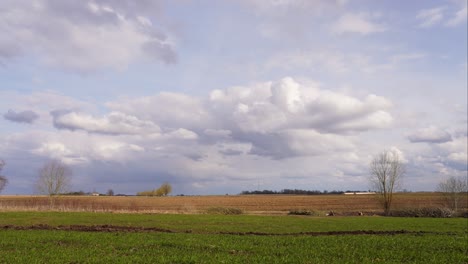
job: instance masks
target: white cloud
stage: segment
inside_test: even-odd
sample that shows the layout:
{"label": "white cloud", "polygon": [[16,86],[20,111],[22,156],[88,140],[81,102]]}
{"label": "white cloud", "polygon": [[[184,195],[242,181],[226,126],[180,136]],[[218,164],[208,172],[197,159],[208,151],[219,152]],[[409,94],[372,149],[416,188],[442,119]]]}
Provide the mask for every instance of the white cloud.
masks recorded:
{"label": "white cloud", "polygon": [[467,150],[466,148],[468,145],[467,138],[466,134],[464,135],[459,135],[451,140],[441,144],[434,146],[434,151],[444,158],[444,160],[449,162],[448,166],[451,166],[456,169],[460,171],[466,171],[468,168]]}
{"label": "white cloud", "polygon": [[442,129],[432,126],[431,127],[425,128],[420,129],[409,135],[408,138],[412,143],[424,142],[429,143],[442,143],[452,141],[452,136],[446,131]]}
{"label": "white cloud", "polygon": [[106,103],[106,106],[113,110],[137,117],[143,120],[150,120],[161,127],[163,129],[177,129],[183,127],[205,128],[210,128],[210,114],[206,108],[202,100],[198,98],[179,93],[162,92],[156,95],[137,98],[122,98],[116,101]]}
{"label": "white cloud", "polygon": [[438,7],[434,8],[421,10],[417,15],[416,18],[421,21],[419,25],[419,27],[426,27],[424,28],[430,27],[438,23],[443,19],[444,15],[444,11],[447,7]]}
{"label": "white cloud", "polygon": [[259,11],[265,13],[271,13],[286,12],[287,10],[296,9],[308,10],[310,12],[318,12],[323,9],[331,7],[335,8],[344,6],[349,0],[270,0],[242,0],[241,2],[245,3]]}
{"label": "white cloud", "polygon": [[[203,145],[211,145],[223,142],[232,142],[252,145],[251,153],[279,158],[329,152],[335,149],[349,149],[351,145],[349,135],[355,135],[361,132],[389,127],[392,123],[392,117],[387,111],[392,105],[388,99],[371,94],[361,99],[328,90],[322,89],[313,82],[302,84],[289,77],[275,82],[267,82],[212,91],[208,98],[200,98],[174,93],[162,93],[152,96],[136,98],[124,98],[105,104],[112,110],[101,118],[79,111],[52,111],[53,123],[56,128],[74,131],[84,131],[89,133],[118,136],[126,135],[138,137],[157,145],[149,148],[169,150],[176,148],[175,153],[180,152],[178,144],[183,141],[192,141],[194,150]],[[311,143],[302,145],[298,144],[306,139]],[[324,142],[328,142],[329,147],[324,147]],[[131,142],[138,145],[141,143]]]}
{"label": "white cloud", "polygon": [[463,23],[464,22],[466,22],[468,15],[468,5],[466,1],[462,1],[464,2],[464,6],[459,9],[459,10],[455,12],[454,16],[446,22],[446,25],[449,26],[456,26]]}
{"label": "white cloud", "polygon": [[160,128],[150,121],[141,120],[135,117],[119,112],[112,112],[102,118],[96,118],[90,115],[73,112],[63,112],[59,111],[57,112],[52,112],[54,119],[54,126],[59,129],[80,130],[84,130],[92,133],[115,134],[113,135],[126,134],[133,134],[156,133],[160,133]]}
{"label": "white cloud", "polygon": [[454,2],[454,4],[450,6],[441,6],[433,8],[420,10],[416,16],[416,17],[420,22],[418,27],[427,28],[432,27],[436,25],[443,24],[450,27],[458,26],[467,20],[468,14],[468,2],[464,0]]}
{"label": "white cloud", "polygon": [[320,89],[316,87],[310,87],[302,85],[291,78],[285,78],[277,82],[260,84],[250,87],[238,87],[224,91],[219,90],[212,92],[210,103],[212,108],[217,110],[213,112],[216,120],[223,120],[231,131],[236,131],[244,133],[264,133],[277,132],[283,129],[312,129],[323,132],[339,134],[385,127],[391,124],[391,116],[383,110],[392,105],[387,99],[374,95],[370,95],[362,101],[356,98],[330,91]]}
{"label": "white cloud", "polygon": [[[30,1],[18,0],[4,5],[0,4],[0,29],[5,33],[0,38],[0,58],[8,59],[20,55],[30,55],[39,58],[42,62],[52,66],[82,73],[103,69],[122,69],[127,67],[132,61],[145,59],[173,63],[176,59],[174,45],[162,31],[152,26],[150,18],[139,14],[144,13],[145,5],[151,6],[152,4],[145,2],[130,5],[125,1],[113,1],[99,0],[87,2],[68,2],[49,0],[37,0],[32,5]],[[130,6],[139,7],[140,8],[131,10]]]}
{"label": "white cloud", "polygon": [[64,156],[69,155],[72,153],[63,143],[57,142],[48,142],[46,143],[42,143],[42,144],[39,148],[32,150],[32,152],[38,154],[48,156],[52,158],[60,158]]}
{"label": "white cloud", "polygon": [[332,32],[336,34],[351,33],[358,33],[364,35],[375,33],[387,31],[387,27],[381,24],[377,23],[373,21],[377,16],[366,13],[346,13],[339,18],[332,26]]}
{"label": "white cloud", "polygon": [[457,153],[452,153],[447,157],[449,161],[456,163],[458,163],[466,165],[468,162],[468,157],[466,152],[455,152]]}

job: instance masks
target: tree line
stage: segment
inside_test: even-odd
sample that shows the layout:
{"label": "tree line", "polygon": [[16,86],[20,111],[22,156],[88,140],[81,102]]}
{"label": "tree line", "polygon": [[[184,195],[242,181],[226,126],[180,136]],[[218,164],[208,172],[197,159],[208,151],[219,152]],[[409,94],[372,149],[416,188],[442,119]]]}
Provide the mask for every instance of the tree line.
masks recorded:
{"label": "tree line", "polygon": [[166,196],[172,192],[172,187],[168,182],[164,183],[158,188],[151,190],[144,191],[140,192],[137,193],[137,196]]}
{"label": "tree line", "polygon": [[279,191],[269,190],[259,190],[247,191],[243,191],[239,194],[244,195],[254,195],[258,194],[267,195],[275,195],[279,194],[288,195],[314,195],[335,194],[342,194],[345,192],[341,191],[337,191],[335,190],[331,191],[323,190],[325,191],[316,190],[312,190],[292,189],[284,189]]}
{"label": "tree line", "polygon": [[[384,210],[385,214],[389,214],[392,205],[394,192],[401,187],[401,182],[403,177],[406,172],[405,165],[398,152],[386,150],[374,156],[369,165],[369,180],[381,203]],[[51,197],[63,194],[69,192],[70,182],[71,184],[72,171],[69,166],[59,160],[54,159],[47,162],[40,168],[35,185],[36,190],[41,194],[45,194]],[[457,178],[452,176],[440,182],[436,190],[443,193],[448,206],[456,212],[462,199],[466,199],[468,190],[466,178]],[[290,189],[284,189],[280,191],[267,190],[243,191],[240,193],[244,195],[259,194],[289,194],[312,195],[335,194],[342,194],[342,191],[326,191],[312,190]],[[167,196],[172,190],[172,186],[168,183],[164,183],[159,188],[136,193],[140,196]],[[4,189],[8,182],[7,177],[0,174],[0,193]],[[3,160],[0,159],[0,173],[1,173],[6,164]],[[113,190],[109,189],[108,195],[114,195]]]}
{"label": "tree line", "polygon": [[[70,191],[71,187],[71,182],[73,173],[71,168],[68,165],[57,159],[51,159],[53,160],[46,161],[43,166],[39,169],[37,177],[34,186],[35,191],[41,194],[47,195],[50,197],[68,195],[80,195],[95,194],[95,192],[91,193],[86,193],[82,191]],[[172,192],[172,186],[166,182],[156,189],[137,193],[137,195],[150,196],[166,196]],[[7,177],[0,174],[0,187],[0,192],[5,188],[8,183]],[[0,159],[0,173],[6,165],[6,162]],[[114,191],[110,188],[105,195],[110,196],[114,196]]]}

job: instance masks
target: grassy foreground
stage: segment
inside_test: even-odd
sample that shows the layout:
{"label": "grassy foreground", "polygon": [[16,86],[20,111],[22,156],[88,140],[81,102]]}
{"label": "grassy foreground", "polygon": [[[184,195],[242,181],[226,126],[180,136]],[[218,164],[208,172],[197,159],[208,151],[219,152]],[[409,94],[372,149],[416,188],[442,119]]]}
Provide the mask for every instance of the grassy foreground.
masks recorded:
{"label": "grassy foreground", "polygon": [[[369,217],[327,217],[264,216],[180,215],[109,214],[99,213],[9,213],[0,213],[0,263],[467,263],[467,244],[468,224],[466,219],[404,218]],[[45,225],[51,227],[81,225],[91,226],[100,225],[131,227],[160,228],[172,233],[136,230],[113,232],[99,232],[67,231],[52,228],[48,230],[14,230],[10,227]],[[346,232],[358,230],[389,231],[407,230],[402,234],[352,234]],[[322,232],[338,232],[344,232],[328,234]],[[316,234],[306,232],[321,232]]]}

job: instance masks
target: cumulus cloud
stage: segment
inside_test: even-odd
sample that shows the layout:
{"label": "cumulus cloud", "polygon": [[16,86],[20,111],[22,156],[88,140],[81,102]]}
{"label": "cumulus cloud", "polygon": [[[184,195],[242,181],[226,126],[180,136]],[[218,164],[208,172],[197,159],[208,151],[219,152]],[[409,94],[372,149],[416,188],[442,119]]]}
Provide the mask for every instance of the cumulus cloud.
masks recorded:
{"label": "cumulus cloud", "polygon": [[299,156],[308,156],[323,155],[334,152],[338,152],[349,151],[353,149],[354,145],[352,141],[349,137],[332,134],[328,134],[320,133],[316,131],[308,129],[289,129],[274,134],[264,135],[251,135],[250,138],[253,146],[250,152],[252,154],[263,156],[271,156],[278,159]]}
{"label": "cumulus cloud", "polygon": [[[344,176],[349,174],[360,175],[360,168],[345,162],[332,172],[325,169],[334,157],[356,152],[360,133],[391,125],[391,115],[387,111],[392,103],[385,98],[374,95],[359,98],[324,89],[313,82],[303,83],[291,78],[285,78],[277,81],[252,84],[211,91],[205,98],[173,93],[161,93],[151,96],[132,98],[122,98],[105,104],[109,112],[102,114],[95,114],[102,111],[102,106],[88,107],[52,111],[50,120],[56,131],[31,131],[6,136],[0,144],[0,152],[13,156],[26,155],[34,156],[38,165],[42,159],[57,158],[71,165],[78,171],[80,188],[88,181],[103,185],[106,175],[119,175],[125,192],[138,191],[142,184],[129,187],[131,182],[140,181],[145,184],[164,178],[191,192],[193,184],[206,191],[214,180],[218,184],[237,182],[248,184],[256,177],[263,177],[267,180],[280,182],[270,188],[281,188],[282,179],[303,179],[311,174]],[[126,176],[123,168],[137,168]],[[243,187],[228,186],[234,192]],[[298,164],[307,164],[300,168]]]}
{"label": "cumulus cloud", "polygon": [[[75,110],[56,110],[51,112],[54,126],[60,130],[83,131],[88,133],[118,136],[122,135],[139,136],[159,144],[155,149],[175,148],[174,142],[191,140],[196,145],[214,145],[227,142],[250,145],[249,149],[243,149],[242,153],[281,158],[305,155],[315,155],[353,148],[353,136],[365,131],[389,127],[393,119],[388,110],[392,104],[389,100],[383,97],[371,94],[361,99],[324,89],[312,82],[306,85],[288,77],[274,82],[267,82],[212,91],[206,99],[182,94],[165,92],[152,96],[136,98],[123,98],[105,104],[111,112],[99,117]],[[219,153],[238,153],[238,150],[224,150]]]}
{"label": "cumulus cloud", "polygon": [[[393,118],[387,110],[392,104],[388,99],[371,94],[362,99],[319,88],[315,85],[304,85],[291,78],[284,78],[278,81],[253,84],[248,86],[238,86],[220,90],[213,90],[206,99],[173,93],[162,93],[152,96],[137,98],[123,98],[106,104],[113,111],[124,113],[140,120],[146,120],[160,127],[165,131],[161,137],[178,134],[183,138],[190,138],[204,144],[213,144],[217,142],[239,142],[253,145],[248,153],[259,155],[283,158],[290,156],[310,155],[333,151],[333,149],[346,149],[352,146],[347,136],[361,132],[390,126]],[[67,122],[63,119],[57,127],[63,127],[77,121],[77,117],[69,116]],[[305,144],[301,147],[297,138],[306,138],[318,144]],[[330,142],[330,148],[323,148],[321,142]],[[148,127],[141,127],[140,134]]]}
{"label": "cumulus cloud", "polygon": [[199,98],[179,93],[163,92],[156,95],[137,98],[122,98],[116,101],[106,103],[106,106],[113,110],[132,115],[144,120],[151,120],[160,126],[165,129],[175,129],[183,127],[206,129],[213,128],[208,124],[210,121],[210,114],[203,101]]}
{"label": "cumulus cloud", "polygon": [[22,112],[17,112],[13,110],[8,110],[8,112],[3,115],[4,118],[10,121],[20,123],[25,123],[32,124],[35,120],[39,118],[39,115],[35,112],[30,110],[20,111]]}
{"label": "cumulus cloud", "polygon": [[78,113],[71,111],[63,111],[58,110],[50,112],[52,113],[54,126],[59,129],[82,130],[92,133],[112,134],[116,135],[123,134],[133,134],[156,133],[160,133],[160,127],[149,121],[141,120],[133,116],[118,112],[112,112],[101,118],[97,118],[90,115]]}
{"label": "cumulus cloud", "polygon": [[442,129],[432,126],[431,127],[425,128],[420,129],[409,135],[408,138],[412,143],[426,142],[427,143],[443,143],[447,142],[452,141],[452,136],[446,131]]}
{"label": "cumulus cloud", "polygon": [[447,162],[449,166],[460,171],[468,171],[468,163],[466,146],[468,145],[467,139],[466,135],[460,135],[457,137],[455,137],[450,141],[434,146],[434,150],[440,157],[445,157],[443,161]]}
{"label": "cumulus cloud", "polygon": [[346,13],[339,18],[332,26],[332,32],[336,34],[351,33],[358,33],[364,35],[386,31],[388,29],[384,25],[371,21],[379,16],[366,13]]}
{"label": "cumulus cloud", "polygon": [[[466,149],[467,144],[467,139],[466,135],[458,135],[453,134],[451,140],[446,142],[435,144],[426,145],[426,149],[420,152],[416,158],[412,159],[412,163],[417,169],[419,174],[426,176],[427,175],[434,175],[434,179],[438,179],[441,176],[455,176],[466,177],[468,168],[468,161]],[[437,184],[436,180],[433,184]]]}
{"label": "cumulus cloud", "polygon": [[139,1],[135,3],[131,1],[102,0],[86,1],[70,1],[40,0],[32,2],[23,0],[1,2],[0,7],[0,30],[5,33],[0,36],[0,55],[4,60],[24,54],[36,56],[43,62],[49,65],[79,72],[88,72],[105,68],[122,69],[135,60],[149,58],[167,63],[173,63],[177,60],[173,42],[162,29],[154,26],[148,15],[158,11],[158,1]]}
{"label": "cumulus cloud", "polygon": [[285,78],[280,81],[260,84],[250,87],[236,87],[226,90],[214,90],[210,96],[210,104],[216,120],[223,121],[232,130],[244,133],[264,133],[276,132],[286,129],[311,129],[328,133],[347,133],[385,127],[391,125],[392,119],[389,113],[384,110],[392,105],[386,98],[370,95],[363,100],[327,90],[302,85],[291,78]]}

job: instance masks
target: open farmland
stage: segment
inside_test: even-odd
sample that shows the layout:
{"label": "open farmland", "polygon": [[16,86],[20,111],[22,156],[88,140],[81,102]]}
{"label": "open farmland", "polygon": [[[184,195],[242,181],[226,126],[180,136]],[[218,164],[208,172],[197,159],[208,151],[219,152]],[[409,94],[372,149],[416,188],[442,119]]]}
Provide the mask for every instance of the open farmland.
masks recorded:
{"label": "open farmland", "polygon": [[[361,211],[371,214],[382,210],[374,195],[246,195],[224,196],[181,196],[159,197],[109,196],[94,197],[90,196],[65,196],[57,198],[53,201],[53,210],[68,211],[94,211],[117,212],[138,212],[195,214],[204,212],[208,209],[214,207],[228,207],[241,209],[248,214],[285,214],[292,210],[299,210],[303,209],[323,212],[332,211],[344,214],[351,214]],[[43,196],[0,196],[0,211],[32,211],[51,210],[50,198]],[[409,208],[434,207],[441,207],[445,204],[442,195],[437,193],[403,193],[394,195],[394,208],[398,209]],[[466,199],[460,207],[467,208]]]}
{"label": "open farmland", "polygon": [[468,261],[466,244],[467,232],[466,219],[458,218],[398,218],[376,217],[313,217],[291,216],[264,216],[242,215],[234,216],[212,215],[129,214],[43,212],[2,212],[0,216],[0,245],[1,263],[377,263],[464,263]]}
{"label": "open farmland", "polygon": [[[52,208],[48,197],[14,196],[1,196],[0,229],[0,263],[468,263],[467,249],[468,228],[465,218],[412,218],[369,216],[350,216],[354,212],[363,211],[378,214],[381,210],[373,195],[327,195],[313,196],[253,195],[248,196],[108,197],[77,197],[65,196],[55,200]],[[442,196],[434,193],[397,194],[395,202],[396,208],[443,206]],[[336,217],[287,216],[288,210],[305,209],[321,211],[333,210],[339,212]],[[208,214],[211,207],[241,208],[248,215],[228,215]]]}

